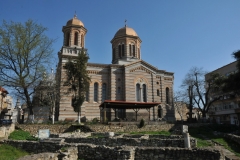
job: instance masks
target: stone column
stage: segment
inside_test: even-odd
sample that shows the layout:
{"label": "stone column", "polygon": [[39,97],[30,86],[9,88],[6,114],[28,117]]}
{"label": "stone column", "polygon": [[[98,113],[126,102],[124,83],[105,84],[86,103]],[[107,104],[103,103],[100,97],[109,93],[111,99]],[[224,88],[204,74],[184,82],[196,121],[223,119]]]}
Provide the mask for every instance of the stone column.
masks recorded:
{"label": "stone column", "polygon": [[190,138],[189,133],[183,133],[184,137],[184,147],[187,148],[191,148],[190,142]]}

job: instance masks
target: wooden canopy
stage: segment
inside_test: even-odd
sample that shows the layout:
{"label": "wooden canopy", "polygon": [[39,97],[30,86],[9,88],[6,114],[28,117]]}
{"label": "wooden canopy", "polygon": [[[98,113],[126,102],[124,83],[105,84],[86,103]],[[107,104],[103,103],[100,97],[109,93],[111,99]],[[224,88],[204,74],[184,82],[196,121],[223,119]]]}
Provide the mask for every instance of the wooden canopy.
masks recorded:
{"label": "wooden canopy", "polygon": [[141,109],[146,109],[149,113],[149,121],[150,119],[150,108],[151,108],[160,104],[162,103],[158,102],[135,102],[123,101],[119,101],[105,100],[99,107],[104,110],[104,122],[106,119],[106,108],[112,108],[113,110],[120,109],[133,109],[135,111],[136,115],[136,121],[137,119],[137,112]]}

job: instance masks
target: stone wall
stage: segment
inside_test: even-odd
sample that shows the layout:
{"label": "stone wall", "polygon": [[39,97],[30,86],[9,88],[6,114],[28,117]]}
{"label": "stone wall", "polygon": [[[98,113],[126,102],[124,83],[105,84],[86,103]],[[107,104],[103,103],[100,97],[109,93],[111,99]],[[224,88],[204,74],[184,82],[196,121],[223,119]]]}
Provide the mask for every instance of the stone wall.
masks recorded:
{"label": "stone wall", "polygon": [[225,134],[224,137],[239,144],[240,144],[240,136],[239,136],[232,134]]}
{"label": "stone wall", "polygon": [[[164,124],[158,123],[160,124],[152,125],[145,125],[144,127],[140,128],[139,129],[137,125],[104,125],[100,124],[94,125],[85,125],[80,127],[81,131],[84,132],[130,132],[134,132],[153,131],[167,131],[180,130],[181,128],[181,124],[167,124],[169,123]],[[34,135],[37,134],[38,130],[41,129],[49,129],[51,134],[56,134],[72,131],[71,124],[64,124],[66,125],[60,124],[53,124],[55,125],[49,124],[51,125],[45,124],[17,124],[16,127],[29,132]],[[209,125],[207,124],[201,124],[195,123],[197,124],[188,124],[189,127],[198,127],[202,125]]]}
{"label": "stone wall", "polygon": [[162,148],[148,147],[150,148],[142,147],[137,147],[135,150],[135,159],[140,159],[163,160],[194,160],[192,159],[199,160],[222,160],[224,159],[223,156],[219,150],[214,150],[209,148],[207,149],[202,149],[204,148],[198,149],[193,149],[173,148]]}
{"label": "stone wall", "polygon": [[15,129],[15,124],[10,124],[12,125],[4,126],[0,127],[0,139],[7,139],[11,132],[12,133]]}
{"label": "stone wall", "polygon": [[[112,159],[121,160],[126,160],[153,159],[151,160],[157,159],[172,160],[176,159],[181,160],[190,160],[194,159],[203,160],[224,160],[223,156],[219,150],[214,150],[210,148],[192,149],[179,148],[165,147],[131,147],[133,146],[109,147],[100,145],[86,144],[76,143],[72,144],[66,143],[41,142],[23,141],[16,141],[8,140],[3,143],[11,145],[15,147],[23,149],[31,153],[35,153],[52,152],[56,153],[63,154],[63,152],[68,152],[68,148],[77,148],[77,153],[72,151],[72,157],[76,157],[75,153],[78,155],[78,159],[87,159],[92,160],[96,159],[101,160],[108,160]],[[70,160],[77,160],[77,158],[73,158]],[[71,155],[67,156],[71,158]]]}
{"label": "stone wall", "polygon": [[174,124],[158,124],[156,125],[145,125],[144,127],[140,128],[136,125],[124,125],[126,126],[118,125],[90,125],[88,126],[92,131],[97,132],[134,132],[151,131],[164,131],[175,130],[173,129],[179,126]]}
{"label": "stone wall", "polygon": [[[138,128],[138,126],[136,125],[128,125],[124,126],[114,125],[103,125],[99,124],[97,125],[90,125],[82,126],[80,127],[81,131],[86,132],[132,132],[151,131],[167,131],[171,130],[176,126],[173,124],[169,124],[151,125],[147,125],[142,128]],[[54,124],[56,125],[49,124],[51,125],[43,124],[18,124],[16,127],[29,132],[34,135],[37,134],[38,130],[41,129],[49,129],[50,131],[50,133],[55,134],[63,133],[68,131],[72,131],[70,127],[71,127],[71,124],[61,125],[63,124]]]}
{"label": "stone wall", "polygon": [[[184,140],[183,136],[167,136],[159,138],[150,138],[147,136],[142,135],[142,137],[138,138],[129,138],[131,137],[125,138],[127,137],[119,138],[115,137],[111,138],[104,138],[106,137],[98,138],[65,138],[65,142],[68,143],[88,143],[96,145],[103,145],[111,147],[118,146],[136,146],[155,147],[177,147],[184,148]],[[196,148],[197,142],[195,138],[190,138],[190,142],[191,148]]]}
{"label": "stone wall", "polygon": [[51,125],[43,124],[19,124],[15,126],[17,127],[16,128],[22,129],[22,130],[30,132],[30,134],[34,135],[38,134],[38,130],[43,129],[49,129],[51,134],[57,134],[67,132],[71,126],[70,124],[64,125],[60,124],[59,126],[58,124],[54,125],[50,124]]}

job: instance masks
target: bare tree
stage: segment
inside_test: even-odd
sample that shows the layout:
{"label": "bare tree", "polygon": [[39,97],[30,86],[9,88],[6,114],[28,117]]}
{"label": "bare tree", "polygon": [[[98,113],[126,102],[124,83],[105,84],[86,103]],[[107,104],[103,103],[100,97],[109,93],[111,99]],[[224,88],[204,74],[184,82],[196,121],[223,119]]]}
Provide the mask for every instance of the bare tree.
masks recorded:
{"label": "bare tree", "polygon": [[187,104],[183,101],[185,101],[185,97],[182,92],[178,91],[174,93],[174,98],[173,96],[174,100],[174,107],[176,112],[177,110],[177,114],[178,113],[180,117],[182,122],[183,122],[183,117],[185,113],[186,115],[186,105],[184,104]]}
{"label": "bare tree", "polygon": [[183,94],[182,94],[184,98],[184,100],[188,105],[189,113],[188,111],[189,119],[188,119],[191,123],[192,121],[192,116],[193,112],[192,112],[194,105],[195,104],[193,99],[195,95],[194,88],[194,78],[192,74],[192,70],[193,70],[195,69],[191,69],[186,75],[181,86],[183,89]]}
{"label": "bare tree", "polygon": [[51,120],[52,118],[52,124],[54,124],[55,120],[55,112],[57,100],[60,96],[59,95],[58,87],[56,83],[55,76],[54,72],[53,74],[53,70],[52,68],[51,74],[46,75],[40,83],[38,87],[37,86],[36,91],[33,98],[36,105],[37,104],[39,106],[48,106],[50,110]]}
{"label": "bare tree", "polygon": [[0,28],[0,80],[3,84],[3,85],[17,92],[18,96],[20,96],[26,103],[31,115],[33,115],[32,106],[33,108],[32,100],[32,96],[41,79],[46,66],[50,63],[52,55],[52,45],[54,40],[48,38],[44,33],[48,29],[38,24],[31,20],[26,21],[28,22],[22,23],[17,23],[13,22],[7,23],[5,20]]}
{"label": "bare tree", "polygon": [[[206,72],[201,68],[193,67],[189,72],[186,77],[183,84],[185,84],[182,86],[186,86],[189,85],[188,88],[188,92],[190,104],[191,109],[193,105],[191,105],[191,104],[195,103],[198,107],[199,109],[202,113],[203,118],[206,119],[206,113],[207,115],[209,109],[213,102],[217,101],[218,100],[223,96],[221,95],[213,97],[210,96],[212,90],[218,88],[220,91],[220,89],[222,86],[223,78],[218,74],[212,74],[209,78],[205,80],[205,76]],[[190,112],[191,115],[192,110]]]}

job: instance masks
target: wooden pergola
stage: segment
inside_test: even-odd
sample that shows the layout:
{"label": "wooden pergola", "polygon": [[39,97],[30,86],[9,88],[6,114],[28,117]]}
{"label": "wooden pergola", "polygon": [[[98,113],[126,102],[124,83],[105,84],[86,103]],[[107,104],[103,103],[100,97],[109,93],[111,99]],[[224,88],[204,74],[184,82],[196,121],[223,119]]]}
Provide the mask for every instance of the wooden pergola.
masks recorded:
{"label": "wooden pergola", "polygon": [[106,109],[109,108],[113,109],[115,112],[115,118],[116,116],[116,109],[133,109],[136,114],[135,113],[136,119],[137,121],[137,114],[140,109],[146,109],[149,113],[149,121],[150,119],[150,110],[151,108],[160,104],[160,102],[134,102],[122,101],[118,101],[106,100],[99,106],[101,110],[103,110],[104,113],[103,116],[104,123],[106,120]]}

